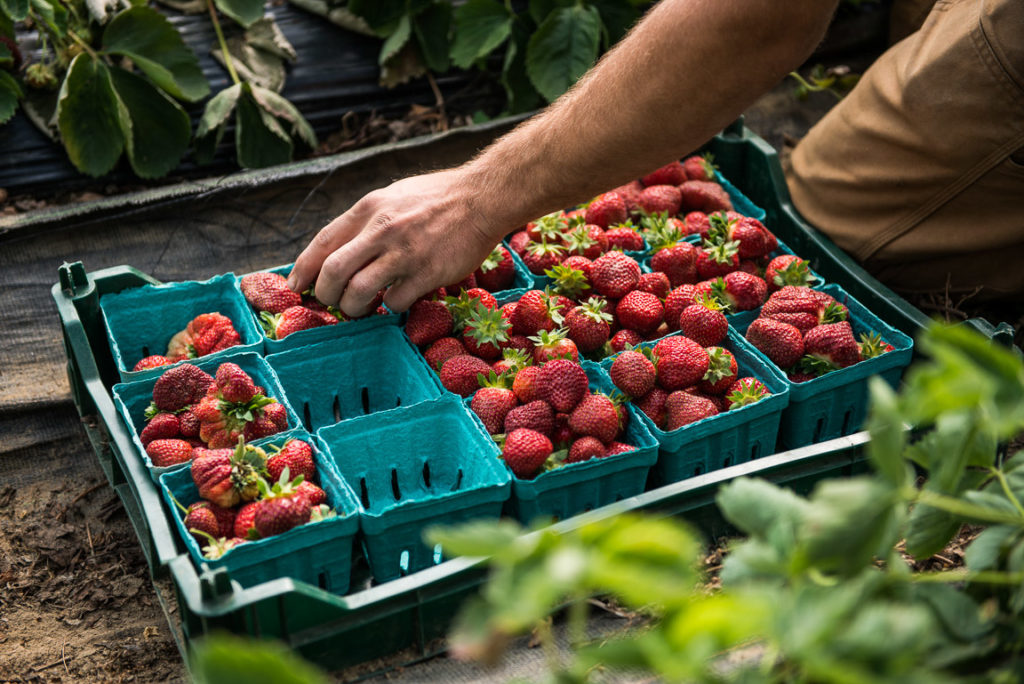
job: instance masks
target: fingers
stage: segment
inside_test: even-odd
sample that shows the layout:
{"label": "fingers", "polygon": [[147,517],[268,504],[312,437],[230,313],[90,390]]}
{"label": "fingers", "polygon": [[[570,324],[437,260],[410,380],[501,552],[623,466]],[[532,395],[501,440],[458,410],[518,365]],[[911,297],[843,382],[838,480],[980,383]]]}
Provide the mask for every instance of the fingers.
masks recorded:
{"label": "fingers", "polygon": [[421,296],[433,288],[419,277],[415,277],[399,280],[390,286],[385,295],[384,302],[387,307],[396,312],[401,312],[406,310]]}
{"label": "fingers", "polygon": [[[383,250],[380,241],[373,239],[372,234],[362,233],[328,255],[323,261],[316,279],[314,294],[318,300],[327,305],[338,305],[350,283],[351,279],[367,266],[376,260]],[[355,298],[349,298],[349,306],[357,305]],[[358,315],[353,311],[340,307],[349,315]]]}
{"label": "fingers", "polygon": [[357,236],[366,221],[369,205],[364,198],[347,211],[336,218],[319,231],[297,258],[288,279],[289,288],[297,292],[302,292],[316,279],[326,260],[331,254]]}
{"label": "fingers", "polygon": [[384,253],[378,258],[364,266],[348,280],[338,306],[347,316],[358,317],[371,313],[371,304],[375,299],[379,291],[385,288],[397,279],[398,261],[391,253]]}

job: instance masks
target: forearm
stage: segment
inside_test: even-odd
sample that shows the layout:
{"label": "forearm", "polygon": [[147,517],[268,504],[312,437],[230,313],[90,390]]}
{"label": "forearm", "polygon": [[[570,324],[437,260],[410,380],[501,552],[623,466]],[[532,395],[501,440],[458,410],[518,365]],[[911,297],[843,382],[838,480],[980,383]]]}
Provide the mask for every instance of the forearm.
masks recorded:
{"label": "forearm", "polygon": [[698,147],[742,112],[758,97],[804,60],[822,37],[837,2],[828,0],[663,0],[592,71],[543,113],[504,137],[460,170],[476,198],[487,197],[487,208],[480,207],[490,238],[500,239],[507,231],[539,215],[577,203],[640,176]]}

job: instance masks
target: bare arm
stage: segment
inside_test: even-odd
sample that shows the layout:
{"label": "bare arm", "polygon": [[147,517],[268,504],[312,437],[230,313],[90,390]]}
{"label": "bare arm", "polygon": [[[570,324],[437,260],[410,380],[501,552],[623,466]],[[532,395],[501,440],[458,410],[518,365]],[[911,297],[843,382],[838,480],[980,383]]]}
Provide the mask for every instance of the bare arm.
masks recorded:
{"label": "bare arm", "polygon": [[316,280],[316,294],[324,303],[338,303],[345,312],[360,316],[379,289],[391,285],[385,303],[403,311],[422,293],[460,279],[475,269],[502,236],[537,216],[569,206],[638,177],[700,146],[809,55],[824,33],[837,0],[662,0],[598,65],[549,108],[496,142],[477,158],[456,169],[405,179],[369,194],[323,229],[299,256],[289,282],[297,290]]}

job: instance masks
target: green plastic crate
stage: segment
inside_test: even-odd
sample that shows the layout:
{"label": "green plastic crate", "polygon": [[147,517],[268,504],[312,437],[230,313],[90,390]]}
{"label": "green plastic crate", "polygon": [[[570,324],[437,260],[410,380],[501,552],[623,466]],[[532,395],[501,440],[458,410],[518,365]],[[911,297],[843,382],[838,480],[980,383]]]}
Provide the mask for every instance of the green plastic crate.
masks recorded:
{"label": "green plastic crate", "polygon": [[257,328],[250,313],[250,308],[234,285],[235,276],[228,273],[207,280],[143,285],[122,292],[105,295],[100,301],[111,350],[122,380],[126,382],[153,377],[162,373],[168,366],[139,371],[131,370],[138,361],[146,356],[165,353],[171,337],[178,332],[184,330],[190,321],[200,314],[218,312],[230,318],[242,341],[239,345],[208,355],[215,358],[240,351],[259,351],[262,344],[262,334]]}
{"label": "green plastic crate", "polygon": [[341,337],[266,357],[267,362],[277,375],[289,403],[295,410],[305,428],[311,432],[344,420],[402,406],[408,406],[440,396],[444,391],[437,374],[431,371],[422,355],[417,352],[402,330],[395,326],[384,326],[351,336]]}
{"label": "green plastic crate", "polygon": [[185,508],[200,499],[189,468],[180,468],[160,476],[161,492],[174,520],[179,534],[197,568],[204,570],[225,569],[232,580],[239,582],[244,587],[254,586],[281,577],[288,577],[341,595],[349,590],[353,545],[359,526],[360,505],[354,495],[337,473],[331,461],[324,456],[316,440],[306,432],[296,429],[259,441],[260,446],[281,446],[290,438],[302,439],[311,445],[319,477],[319,485],[327,494],[327,503],[337,512],[338,517],[303,525],[277,536],[248,542],[232,549],[219,559],[211,560],[203,557],[200,545],[185,527],[182,513],[174,503],[175,498]]}
{"label": "green plastic crate", "polygon": [[[134,382],[118,384],[112,388],[113,397],[124,424],[128,429],[134,444],[134,451],[146,466],[155,482],[164,473],[181,468],[188,463],[165,467],[158,467],[153,465],[140,440],[140,435],[146,424],[144,413],[152,401],[152,393],[157,377]],[[299,419],[289,403],[274,372],[262,357],[251,351],[235,352],[223,355],[212,355],[190,362],[214,377],[219,364],[230,362],[238,365],[251,376],[255,384],[264,388],[268,396],[276,399],[287,408],[289,428],[300,427]]]}
{"label": "green plastic crate", "polygon": [[453,524],[479,517],[498,517],[509,494],[509,476],[498,457],[499,451],[487,433],[455,395],[447,394],[431,401],[356,418],[321,429],[317,434],[341,474],[361,500],[364,511],[361,521],[365,553],[375,582],[386,582],[442,562],[441,550],[426,545],[421,538],[426,527],[435,524]]}

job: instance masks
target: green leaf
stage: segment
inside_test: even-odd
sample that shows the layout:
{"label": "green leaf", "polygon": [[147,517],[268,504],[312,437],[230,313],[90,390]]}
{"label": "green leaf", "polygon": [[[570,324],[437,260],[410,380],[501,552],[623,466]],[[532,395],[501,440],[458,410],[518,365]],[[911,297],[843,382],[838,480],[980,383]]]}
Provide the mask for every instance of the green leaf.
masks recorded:
{"label": "green leaf", "polygon": [[451,50],[452,61],[457,67],[468,68],[477,60],[486,56],[508,39],[511,34],[514,17],[504,5],[496,0],[470,0],[455,11],[455,35]]}
{"label": "green leaf", "polygon": [[263,110],[254,99],[247,84],[243,84],[241,97],[239,97],[236,108],[236,147],[238,164],[244,168],[260,168],[288,162],[292,157],[293,146],[290,138],[273,116]]}
{"label": "green leaf", "polygon": [[165,175],[175,168],[188,148],[191,135],[191,123],[188,115],[180,105],[140,76],[116,67],[111,71],[114,88],[127,109],[130,119],[130,128],[124,131],[127,155],[134,171],[140,178],[157,178]]}
{"label": "green leaf", "polygon": [[226,15],[237,22],[244,27],[249,27],[264,16],[264,0],[214,0],[217,8]]}
{"label": "green leaf", "polygon": [[806,544],[807,557],[822,568],[850,576],[871,563],[874,555],[883,547],[889,548],[896,543],[896,537],[890,523],[895,513],[895,497],[890,487],[870,478],[860,477],[841,480],[826,480],[816,485],[811,500],[811,508],[807,510],[801,535]]}
{"label": "green leaf", "polygon": [[399,53],[411,37],[411,21],[409,15],[402,15],[399,20],[394,30],[383,43],[379,56],[378,61],[380,65],[384,65]]}
{"label": "green leaf", "polygon": [[12,53],[5,43],[0,43],[0,69],[5,69],[13,65],[13,55]]}
{"label": "green leaf", "polygon": [[573,6],[574,0],[529,0],[528,13],[530,17],[537,26],[541,25],[548,17],[551,13],[560,8],[567,8]]}
{"label": "green leaf", "polygon": [[317,146],[317,139],[314,131],[307,121],[293,104],[281,95],[268,89],[255,85],[251,85],[252,96],[262,109],[276,117],[285,120],[292,125],[292,136],[297,135],[311,148]]}
{"label": "green leaf", "polygon": [[918,559],[925,559],[941,551],[959,529],[962,521],[958,518],[948,513],[925,504],[917,504],[911,513],[907,525],[906,534],[906,545],[908,553]]}
{"label": "green leaf", "polygon": [[531,35],[522,22],[516,22],[513,27],[511,38],[507,45],[501,80],[506,92],[508,111],[513,114],[531,111],[541,106],[542,98],[530,81],[526,71],[526,49]]}
{"label": "green leaf", "polygon": [[29,0],[0,0],[0,10],[15,21],[22,21],[28,16],[29,6]]}
{"label": "green leaf", "polygon": [[450,65],[449,56],[449,42],[448,38],[452,16],[451,5],[444,3],[434,3],[416,16],[413,22],[413,28],[421,55],[427,67],[432,71],[442,73],[448,70]]}
{"label": "green leaf", "polygon": [[431,545],[441,544],[447,553],[458,556],[485,556],[507,555],[509,548],[526,530],[516,522],[507,519],[495,520],[478,519],[455,526],[435,526],[427,529],[425,537]]}
{"label": "green leaf", "polygon": [[103,48],[106,52],[130,57],[138,68],[142,71],[158,86],[176,98],[192,101],[200,100],[209,94],[209,86],[199,66],[198,60],[190,48],[186,46],[177,29],[159,12],[143,5],[126,10],[115,16],[103,33]]}
{"label": "green leaf", "polygon": [[726,520],[747,534],[761,538],[766,538],[772,529],[783,524],[794,525],[803,518],[809,508],[808,502],[790,491],[761,479],[740,478],[720,488],[716,497],[716,502]]}
{"label": "green leaf", "polygon": [[589,0],[590,4],[597,8],[607,33],[607,42],[605,47],[609,48],[623,38],[628,31],[637,21],[642,14],[634,4],[628,3],[621,0]]}
{"label": "green leaf", "polygon": [[197,684],[253,684],[259,682],[273,682],[283,684],[326,684],[328,678],[312,665],[297,656],[295,652],[278,642],[260,641],[219,633],[197,640],[192,657],[191,674]]}
{"label": "green leaf", "polygon": [[540,94],[549,101],[553,101],[567,90],[594,64],[598,55],[601,27],[600,16],[595,8],[576,5],[569,8],[562,8],[552,12],[531,38],[528,45],[526,63],[528,76]]}
{"label": "green leaf", "polygon": [[273,17],[268,15],[258,20],[245,30],[245,42],[254,48],[277,56],[285,60],[293,62],[297,60],[298,56],[293,46],[277,25]]}
{"label": "green leaf", "polygon": [[914,587],[918,595],[940,620],[945,629],[956,639],[962,641],[973,641],[981,638],[992,629],[991,620],[983,620],[981,616],[981,607],[963,592],[951,586],[940,584],[919,584]]}
{"label": "green leaf", "polygon": [[58,101],[57,119],[62,141],[71,161],[81,172],[95,177],[103,175],[114,167],[125,145],[121,122],[126,113],[112,86],[109,70],[104,64],[83,52],[72,61],[60,90]]}
{"label": "green leaf", "polygon": [[901,486],[908,481],[908,469],[903,457],[903,453],[906,442],[906,435],[897,397],[887,382],[876,376],[870,379],[870,412],[867,427],[872,437],[867,447],[868,457],[880,475],[895,486]]}
{"label": "green leaf", "polygon": [[31,0],[31,6],[42,21],[54,32],[62,35],[68,31],[68,11],[61,3],[52,3],[47,0]]}
{"label": "green leaf", "polygon": [[973,572],[996,569],[1003,552],[1020,531],[1019,529],[1008,525],[997,525],[985,528],[969,546],[964,553],[964,560],[969,570]]}
{"label": "green leaf", "polygon": [[22,92],[16,80],[4,71],[0,71],[0,124],[4,124],[12,118],[17,109],[18,103],[22,96]]}
{"label": "green leaf", "polygon": [[[999,513],[1013,515],[1019,515],[1018,511],[1011,501],[1004,496],[1001,489],[995,482],[990,487],[991,491],[967,491],[963,493],[963,499],[980,507],[990,510],[994,513]],[[1024,518],[1020,521],[1024,524]]]}
{"label": "green leaf", "polygon": [[236,84],[219,92],[206,104],[203,115],[200,120],[196,134],[197,137],[204,137],[225,125],[235,108],[242,90],[242,84]]}
{"label": "green leaf", "polygon": [[374,29],[379,37],[385,37],[393,31],[396,24],[406,11],[406,5],[405,0],[349,0],[348,7],[349,11],[365,20],[367,24]]}

